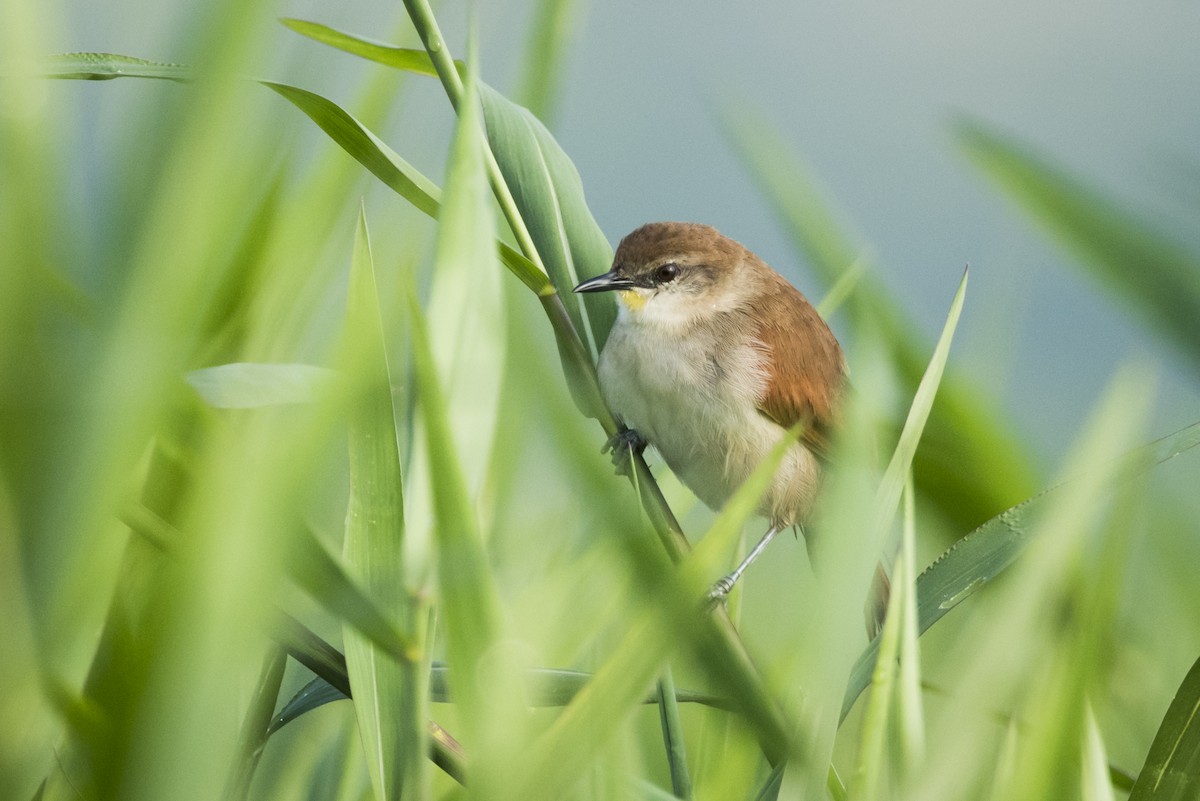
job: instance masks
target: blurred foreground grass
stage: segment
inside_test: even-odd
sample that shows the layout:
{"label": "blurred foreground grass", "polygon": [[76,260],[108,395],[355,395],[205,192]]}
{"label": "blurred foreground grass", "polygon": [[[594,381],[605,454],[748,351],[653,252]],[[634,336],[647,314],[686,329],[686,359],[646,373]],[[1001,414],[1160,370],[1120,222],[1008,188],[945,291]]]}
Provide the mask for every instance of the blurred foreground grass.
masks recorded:
{"label": "blurred foreground grass", "polygon": [[[29,4],[9,6],[0,90],[0,572],[0,720],[0,798],[772,798],[1115,798],[1181,798],[1200,793],[1200,730],[1189,715],[1200,695],[1193,662],[1200,651],[1196,523],[1156,480],[1166,470],[1196,477],[1195,453],[1156,468],[1200,439],[1194,427],[1143,448],[1155,375],[1138,364],[1118,369],[1049,493],[1007,510],[1040,487],[1027,451],[946,361],[966,286],[945,288],[950,318],[937,346],[912,335],[787,151],[760,126],[729,132],[816,274],[844,295],[858,396],[829,491],[820,572],[813,574],[799,542],[779,542],[726,612],[700,613],[695,600],[731,560],[756,489],[749,485],[719,517],[687,514],[693,550],[669,508],[691,502],[666,473],[639,464],[634,488],[616,478],[598,448],[615,423],[598,402],[592,361],[612,321],[611,298],[569,294],[577,280],[607,270],[611,249],[586,207],[578,174],[538,119],[451,60],[426,4],[405,3],[425,50],[403,50],[294,20],[291,29],[383,65],[352,109],[294,85],[244,81],[257,52],[288,33],[264,24],[265,4],[217,3],[198,28],[184,67],[87,53],[54,58],[54,32]],[[1200,360],[1200,260],[1007,137],[972,123],[960,135],[969,154],[1180,349]],[[73,123],[68,92],[114,90],[45,80],[160,76],[180,83],[144,83],[144,114],[127,121],[127,152],[102,154],[105,206],[80,206],[60,165]],[[370,132],[395,100],[395,70],[437,78],[458,113],[441,188]],[[867,646],[859,611],[878,551],[903,540],[894,602],[883,637]],[[543,84],[529,77],[523,93],[548,109],[569,4],[546,2],[526,63],[546,63]],[[303,160],[280,148],[279,130],[305,129],[300,111],[336,143]],[[363,166],[408,205],[361,209]],[[912,583],[921,553],[982,525]],[[879,431],[889,469],[876,466],[871,431]],[[403,230],[382,248],[371,232]]]}

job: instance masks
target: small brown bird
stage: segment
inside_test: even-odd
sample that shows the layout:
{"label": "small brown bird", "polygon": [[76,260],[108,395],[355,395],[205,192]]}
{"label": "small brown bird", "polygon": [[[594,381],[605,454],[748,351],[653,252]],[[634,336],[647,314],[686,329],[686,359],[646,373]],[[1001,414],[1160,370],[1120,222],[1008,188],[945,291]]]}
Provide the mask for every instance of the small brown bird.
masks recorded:
{"label": "small brown bird", "polygon": [[629,431],[622,434],[625,448],[656,447],[674,473],[711,509],[720,509],[791,426],[803,422],[803,432],[778,469],[757,511],[771,522],[767,533],[732,573],[715,584],[710,596],[721,599],[779,531],[805,523],[813,508],[832,429],[836,426],[848,370],[836,337],[805,297],[747,248],[706,225],[666,222],[646,224],[624,238],[617,249],[611,271],[578,284],[576,292],[618,291],[619,313],[599,359],[599,378],[604,400]]}

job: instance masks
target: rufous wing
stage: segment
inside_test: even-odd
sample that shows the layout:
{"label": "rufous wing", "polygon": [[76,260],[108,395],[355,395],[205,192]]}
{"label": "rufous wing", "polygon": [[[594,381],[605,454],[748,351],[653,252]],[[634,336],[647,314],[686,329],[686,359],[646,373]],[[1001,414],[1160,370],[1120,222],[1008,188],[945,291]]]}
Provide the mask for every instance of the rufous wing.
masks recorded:
{"label": "rufous wing", "polygon": [[768,269],[771,280],[769,288],[754,316],[758,320],[757,337],[762,344],[768,364],[768,380],[758,407],[760,412],[786,429],[802,421],[806,426],[800,440],[820,458],[827,457],[832,431],[837,422],[840,403],[846,379],[845,361],[840,347],[831,330],[804,296],[782,278]]}

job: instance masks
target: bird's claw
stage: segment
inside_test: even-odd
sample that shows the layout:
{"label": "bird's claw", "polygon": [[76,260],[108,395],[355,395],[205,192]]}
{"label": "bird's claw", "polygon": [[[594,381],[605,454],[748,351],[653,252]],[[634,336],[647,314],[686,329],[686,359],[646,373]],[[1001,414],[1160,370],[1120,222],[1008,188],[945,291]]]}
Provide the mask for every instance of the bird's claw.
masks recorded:
{"label": "bird's claw", "polygon": [[710,604],[714,606],[724,602],[728,595],[736,583],[736,579],[732,576],[725,576],[714,583],[707,595],[707,599]]}
{"label": "bird's claw", "polygon": [[626,428],[620,430],[609,439],[600,451],[605,454],[611,451],[613,464],[618,475],[630,475],[632,471],[632,460],[635,455],[639,455],[645,450],[647,443],[636,430]]}

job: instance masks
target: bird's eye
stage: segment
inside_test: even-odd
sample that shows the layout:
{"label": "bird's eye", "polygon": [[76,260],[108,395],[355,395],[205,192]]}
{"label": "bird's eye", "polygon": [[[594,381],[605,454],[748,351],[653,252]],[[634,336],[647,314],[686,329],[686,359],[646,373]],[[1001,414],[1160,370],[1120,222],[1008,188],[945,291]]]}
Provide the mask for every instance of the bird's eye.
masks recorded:
{"label": "bird's eye", "polygon": [[670,262],[662,265],[655,269],[654,274],[656,280],[660,283],[667,283],[677,278],[680,273],[680,268],[676,263]]}

